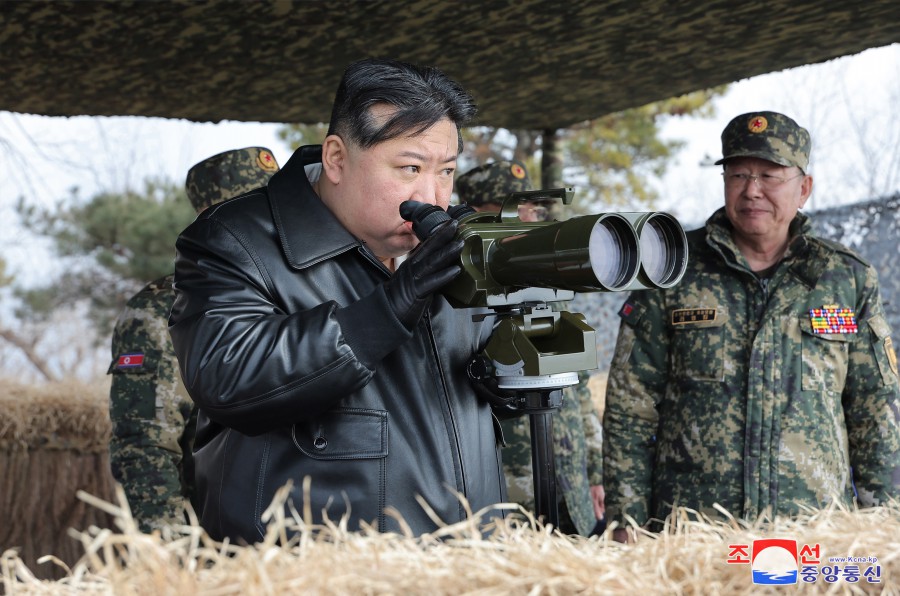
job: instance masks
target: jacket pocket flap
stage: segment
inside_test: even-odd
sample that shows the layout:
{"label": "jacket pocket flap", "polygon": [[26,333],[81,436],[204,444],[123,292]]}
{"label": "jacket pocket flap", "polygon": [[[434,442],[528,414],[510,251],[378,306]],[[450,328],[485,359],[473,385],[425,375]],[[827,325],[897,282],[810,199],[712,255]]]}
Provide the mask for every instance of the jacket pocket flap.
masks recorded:
{"label": "jacket pocket flap", "polygon": [[296,447],[307,456],[318,460],[370,459],[383,458],[388,455],[388,420],[386,411],[348,408],[330,410],[319,417],[292,425],[292,438]]}

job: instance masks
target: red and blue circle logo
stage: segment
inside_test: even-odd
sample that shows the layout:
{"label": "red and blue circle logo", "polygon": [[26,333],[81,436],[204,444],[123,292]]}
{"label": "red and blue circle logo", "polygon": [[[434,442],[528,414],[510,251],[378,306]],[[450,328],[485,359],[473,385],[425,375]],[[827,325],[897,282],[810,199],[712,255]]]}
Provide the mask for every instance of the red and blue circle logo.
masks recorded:
{"label": "red and blue circle logo", "polygon": [[751,561],[752,571],[752,580],[754,584],[765,585],[781,585],[796,584],[798,577],[798,552],[796,540],[784,539],[762,539],[753,541]]}

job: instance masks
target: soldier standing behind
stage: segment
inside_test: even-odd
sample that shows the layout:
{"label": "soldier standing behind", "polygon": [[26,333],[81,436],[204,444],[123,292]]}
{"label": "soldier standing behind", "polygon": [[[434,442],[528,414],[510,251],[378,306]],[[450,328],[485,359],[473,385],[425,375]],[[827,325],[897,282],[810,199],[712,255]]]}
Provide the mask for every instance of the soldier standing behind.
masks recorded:
{"label": "soldier standing behind", "polygon": [[[587,384],[588,375],[581,372],[579,385],[565,389],[563,405],[553,416],[553,445],[556,475],[559,488],[559,529],[566,534],[591,535],[604,515],[604,499],[602,481],[602,427]],[[499,211],[503,200],[511,193],[533,190],[524,164],[514,160],[494,162],[477,167],[461,175],[455,183],[460,201],[479,211]],[[500,421],[506,446],[502,452],[504,474],[507,482],[509,499],[530,511],[535,512],[534,484],[532,468],[530,426],[527,415]],[[550,221],[555,201],[530,201],[519,204],[518,215],[523,222]],[[565,308],[565,304],[553,303],[553,309]]]}
{"label": "soldier standing behind", "polygon": [[[147,532],[165,525],[184,523],[184,505],[192,497],[193,471],[191,451],[196,419],[196,409],[184,388],[168,330],[168,318],[174,298],[172,273],[148,284],[128,301],[115,326],[112,343],[110,409],[113,430],[110,446],[110,459],[113,476],[123,487],[134,518],[142,531]],[[270,176],[278,170],[277,162],[269,150],[257,146],[221,153],[198,163],[189,170],[186,181],[187,196],[198,214],[208,207],[266,184]]]}

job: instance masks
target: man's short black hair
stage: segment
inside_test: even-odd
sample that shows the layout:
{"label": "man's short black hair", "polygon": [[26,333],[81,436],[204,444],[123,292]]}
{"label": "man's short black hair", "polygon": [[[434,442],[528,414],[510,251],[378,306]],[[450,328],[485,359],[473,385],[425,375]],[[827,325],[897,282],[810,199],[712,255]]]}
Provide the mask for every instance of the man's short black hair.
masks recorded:
{"label": "man's short black hair", "polygon": [[[473,98],[456,82],[435,67],[423,67],[395,60],[371,58],[352,63],[345,71],[335,96],[328,132],[339,136],[346,142],[351,142],[362,148],[368,148],[385,141],[402,136],[420,134],[445,117],[457,124],[459,151],[463,149],[461,128],[474,118],[476,109]],[[396,112],[382,124],[372,117],[371,108],[379,103],[397,107]]]}

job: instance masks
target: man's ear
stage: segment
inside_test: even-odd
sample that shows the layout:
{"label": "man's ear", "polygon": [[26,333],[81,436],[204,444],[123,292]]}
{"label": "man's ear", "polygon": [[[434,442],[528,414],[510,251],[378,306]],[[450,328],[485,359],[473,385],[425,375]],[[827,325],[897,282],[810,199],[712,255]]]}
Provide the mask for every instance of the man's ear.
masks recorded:
{"label": "man's ear", "polygon": [[322,147],[322,165],[324,174],[332,184],[338,184],[342,177],[347,158],[347,147],[341,138],[336,135],[328,135],[323,142]]}
{"label": "man's ear", "polygon": [[799,208],[803,207],[811,195],[813,186],[813,177],[810,175],[805,175],[803,180],[801,184],[801,194],[800,199]]}

